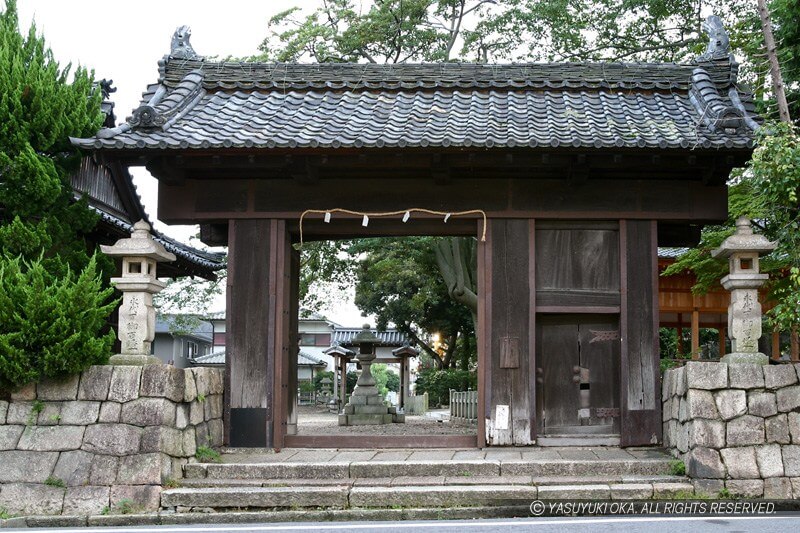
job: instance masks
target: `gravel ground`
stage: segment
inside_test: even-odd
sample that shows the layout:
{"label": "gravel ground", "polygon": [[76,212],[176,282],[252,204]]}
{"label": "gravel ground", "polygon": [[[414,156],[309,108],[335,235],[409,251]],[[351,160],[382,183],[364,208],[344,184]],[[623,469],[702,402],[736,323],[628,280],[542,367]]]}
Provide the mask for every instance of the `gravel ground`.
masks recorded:
{"label": "gravel ground", "polygon": [[298,406],[298,435],[370,435],[393,436],[421,435],[425,436],[438,435],[474,435],[478,432],[475,426],[454,425],[447,421],[441,422],[429,417],[407,415],[404,424],[397,423],[393,424],[362,426],[338,426],[338,415],[330,413],[325,409],[311,406]]}

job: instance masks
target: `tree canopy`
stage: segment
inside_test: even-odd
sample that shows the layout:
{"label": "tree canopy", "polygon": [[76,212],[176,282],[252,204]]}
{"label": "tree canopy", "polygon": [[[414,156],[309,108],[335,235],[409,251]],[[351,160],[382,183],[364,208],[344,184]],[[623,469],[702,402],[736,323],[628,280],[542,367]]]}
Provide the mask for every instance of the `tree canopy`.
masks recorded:
{"label": "tree canopy", "polygon": [[65,274],[67,269],[79,270],[88,264],[91,253],[83,236],[94,228],[98,217],[89,211],[84,202],[75,202],[68,179],[70,173],[76,169],[81,155],[70,145],[69,136],[86,137],[94,134],[103,122],[100,108],[101,92],[93,89],[92,73],[84,68],[60,67],[33,23],[25,37],[20,32],[15,0],[7,0],[5,12],[0,13],[0,251],[7,256],[21,256],[33,260],[44,254],[44,265],[54,273]]}
{"label": "tree canopy", "polygon": [[100,108],[101,91],[93,89],[92,73],[79,67],[72,73],[71,65],[61,68],[33,24],[25,36],[20,33],[15,0],[7,0],[0,16],[0,388],[16,387],[44,377],[62,377],[107,360],[114,338],[105,321],[118,303],[109,300],[112,292],[100,271],[106,267],[106,281],[113,262],[94,252],[85,239],[98,220],[83,201],[75,201],[68,177],[77,167],[81,155],[70,145],[69,136],[85,137],[92,135],[101,125],[103,118]]}

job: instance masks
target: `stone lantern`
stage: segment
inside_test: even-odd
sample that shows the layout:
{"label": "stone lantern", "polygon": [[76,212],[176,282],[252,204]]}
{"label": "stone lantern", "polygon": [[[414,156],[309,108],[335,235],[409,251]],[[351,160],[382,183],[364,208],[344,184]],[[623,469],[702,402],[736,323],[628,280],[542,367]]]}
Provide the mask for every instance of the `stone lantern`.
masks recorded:
{"label": "stone lantern", "polygon": [[352,343],[360,348],[357,357],[354,361],[361,365],[362,371],[358,378],[356,385],[347,405],[345,405],[343,413],[339,415],[339,425],[374,425],[391,423],[395,421],[404,423],[404,416],[397,414],[395,409],[387,407],[376,386],[376,382],[371,372],[371,365],[376,356],[375,349],[380,340],[370,329],[369,325],[365,324],[361,332],[353,338]]}
{"label": "stone lantern", "polygon": [[758,351],[758,341],[762,334],[762,311],[759,299],[758,290],[769,277],[759,272],[759,254],[771,252],[777,246],[762,235],[754,234],[750,220],[745,217],[739,217],[736,222],[736,232],[725,240],[720,247],[712,251],[712,256],[716,258],[728,258],[730,273],[721,280],[723,287],[731,292],[728,314],[728,329],[733,350],[720,359],[723,363],[745,363],[768,364],[768,356]]}
{"label": "stone lantern", "polygon": [[123,365],[161,364],[159,359],[151,355],[151,346],[155,333],[155,309],[153,305],[153,295],[162,291],[166,284],[157,279],[157,262],[175,261],[175,255],[169,252],[159,243],[153,240],[149,232],[150,226],[143,220],[135,224],[130,238],[120,239],[112,246],[101,245],[101,251],[110,257],[122,257],[122,272],[120,277],[110,279],[111,283],[124,294],[119,310],[118,337],[121,343],[121,353],[110,357],[110,364]]}

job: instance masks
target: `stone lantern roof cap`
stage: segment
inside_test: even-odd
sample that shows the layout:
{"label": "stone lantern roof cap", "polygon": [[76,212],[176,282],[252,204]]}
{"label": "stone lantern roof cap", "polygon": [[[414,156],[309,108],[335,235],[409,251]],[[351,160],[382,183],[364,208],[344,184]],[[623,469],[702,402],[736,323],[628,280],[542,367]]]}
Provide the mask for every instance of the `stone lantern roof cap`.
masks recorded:
{"label": "stone lantern roof cap", "polygon": [[719,258],[726,258],[735,253],[743,252],[758,253],[768,253],[772,251],[776,248],[776,243],[770,241],[762,235],[754,233],[751,221],[746,217],[742,216],[737,219],[736,224],[736,232],[724,240],[720,247],[712,251],[712,257]]}
{"label": "stone lantern roof cap", "polygon": [[371,330],[369,324],[364,324],[362,331],[357,334],[352,340],[352,344],[356,345],[361,344],[379,344],[382,340],[374,334]]}
{"label": "stone lantern roof cap", "polygon": [[154,241],[150,233],[150,225],[142,219],[133,226],[133,231],[130,238],[120,239],[113,246],[101,245],[101,249],[104,254],[113,257],[146,257],[159,262],[170,261],[176,261],[176,256],[168,251],[161,243]]}

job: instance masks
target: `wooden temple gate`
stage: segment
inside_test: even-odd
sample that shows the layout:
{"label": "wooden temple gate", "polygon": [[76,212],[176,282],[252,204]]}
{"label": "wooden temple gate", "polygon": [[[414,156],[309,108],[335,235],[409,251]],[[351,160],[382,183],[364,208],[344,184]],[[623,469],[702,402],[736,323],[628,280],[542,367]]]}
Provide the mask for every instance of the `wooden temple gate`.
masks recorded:
{"label": "wooden temple gate", "polygon": [[[305,240],[408,235],[472,236],[478,239],[479,412],[477,437],[457,445],[525,445],[601,436],[627,446],[659,443],[661,426],[658,361],[657,246],[687,246],[695,242],[700,224],[723,221],[727,215],[726,179],[732,167],[744,165],[752,150],[754,121],[751,97],[736,90],[736,64],[712,44],[709,52],[692,65],[650,64],[403,65],[214,63],[202,60],[185,43],[160,64],[159,77],[127,123],[72,142],[104,158],[127,165],[144,165],[159,181],[159,219],[172,224],[200,223],[203,241],[229,247],[226,401],[226,441],[230,446],[284,447],[296,439],[296,366],[300,217],[307,210],[397,211],[419,207],[448,213],[478,209],[487,216],[484,242],[482,217],[413,216],[412,220],[374,219],[364,228],[360,216],[337,216],[327,224],[320,215],[306,217],[302,233]],[[455,445],[445,437],[382,442],[392,446]],[[356,438],[336,441],[337,446],[370,446],[373,442]]]}

